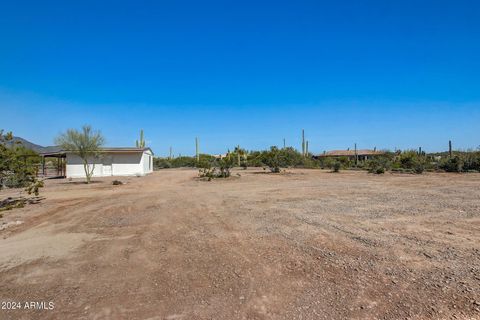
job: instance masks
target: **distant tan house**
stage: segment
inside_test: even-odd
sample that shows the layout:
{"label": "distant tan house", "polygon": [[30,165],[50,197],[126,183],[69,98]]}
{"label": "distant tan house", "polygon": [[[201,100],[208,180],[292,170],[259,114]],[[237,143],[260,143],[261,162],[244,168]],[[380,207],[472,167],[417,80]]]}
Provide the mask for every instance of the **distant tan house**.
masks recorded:
{"label": "distant tan house", "polygon": [[222,159],[228,156],[227,155],[226,153],[224,154],[217,154],[211,155],[215,158],[218,159]]}
{"label": "distant tan house", "polygon": [[360,149],[358,150],[334,150],[326,152],[314,157],[316,158],[333,157],[331,158],[346,157],[353,159],[358,156],[358,160],[361,161],[367,160],[377,156],[383,155],[386,153],[382,151],[381,151],[366,149]]}

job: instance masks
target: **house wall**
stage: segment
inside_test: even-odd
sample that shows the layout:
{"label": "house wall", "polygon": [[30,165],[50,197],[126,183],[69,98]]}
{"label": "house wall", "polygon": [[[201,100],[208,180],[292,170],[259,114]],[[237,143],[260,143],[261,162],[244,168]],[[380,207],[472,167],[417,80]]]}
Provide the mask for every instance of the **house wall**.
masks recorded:
{"label": "house wall", "polygon": [[[94,172],[93,177],[112,176],[123,176],[144,175],[151,172],[148,161],[153,161],[153,157],[150,151],[148,150],[143,152],[127,153],[121,153],[119,152],[103,154],[101,158],[97,159],[89,159],[89,163],[91,167],[95,162]],[[83,165],[83,161],[78,155],[68,153],[66,159],[66,174],[67,178],[85,178],[85,173]]]}
{"label": "house wall", "polygon": [[[83,160],[76,154],[66,154],[66,178],[78,178],[82,177],[85,178],[85,173],[83,164]],[[90,169],[94,163],[95,164],[93,176],[102,176],[102,163],[100,159],[89,159]]]}
{"label": "house wall", "polygon": [[153,172],[153,154],[151,153],[152,152],[148,150],[144,152],[142,156],[142,164],[143,172],[146,174]]}

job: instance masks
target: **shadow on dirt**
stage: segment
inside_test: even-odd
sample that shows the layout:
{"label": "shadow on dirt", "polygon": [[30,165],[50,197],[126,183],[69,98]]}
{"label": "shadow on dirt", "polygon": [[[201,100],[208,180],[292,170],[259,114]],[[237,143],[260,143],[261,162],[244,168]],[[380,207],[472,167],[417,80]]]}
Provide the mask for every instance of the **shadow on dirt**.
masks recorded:
{"label": "shadow on dirt", "polygon": [[[69,185],[86,185],[88,184],[84,181],[65,181],[67,182],[62,182],[58,184]],[[106,183],[103,181],[90,181],[89,185],[90,184],[99,184]]]}
{"label": "shadow on dirt", "polygon": [[46,198],[43,197],[35,196],[33,197],[28,197],[30,198],[22,197],[9,197],[5,199],[0,201],[0,212],[9,210],[17,208],[22,208],[26,205],[35,204],[41,203],[40,202]]}

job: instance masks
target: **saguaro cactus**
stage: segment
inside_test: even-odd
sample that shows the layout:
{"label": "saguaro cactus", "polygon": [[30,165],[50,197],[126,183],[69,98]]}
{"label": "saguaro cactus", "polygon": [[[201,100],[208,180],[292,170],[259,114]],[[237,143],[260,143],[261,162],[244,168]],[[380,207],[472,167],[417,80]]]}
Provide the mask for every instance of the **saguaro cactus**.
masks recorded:
{"label": "saguaro cactus", "polygon": [[240,168],[241,164],[240,151],[240,147],[241,146],[237,145],[237,159],[238,165]]}
{"label": "saguaro cactus", "polygon": [[452,143],[450,139],[449,142],[449,157],[452,157]]}
{"label": "saguaro cactus", "polygon": [[173,159],[172,158],[172,150],[173,152],[171,145],[169,151],[170,151],[169,154],[169,160]]}
{"label": "saguaro cactus", "polygon": [[307,139],[306,144],[306,154],[304,155],[308,156],[309,152],[309,142]]}
{"label": "saguaro cactus", "polygon": [[357,148],[357,144],[355,143],[354,147],[355,161],[355,165],[359,164],[358,163],[358,157]]}
{"label": "saguaro cactus", "polygon": [[195,139],[196,147],[196,160],[198,164],[200,158],[199,157],[199,144],[197,136]]}
{"label": "saguaro cactus", "polygon": [[144,135],[143,129],[141,129],[140,134],[140,140],[136,140],[136,147],[139,148],[145,148],[145,144]]}
{"label": "saguaro cactus", "polygon": [[302,129],[302,155],[305,156],[305,147],[306,149],[305,138],[304,129]]}

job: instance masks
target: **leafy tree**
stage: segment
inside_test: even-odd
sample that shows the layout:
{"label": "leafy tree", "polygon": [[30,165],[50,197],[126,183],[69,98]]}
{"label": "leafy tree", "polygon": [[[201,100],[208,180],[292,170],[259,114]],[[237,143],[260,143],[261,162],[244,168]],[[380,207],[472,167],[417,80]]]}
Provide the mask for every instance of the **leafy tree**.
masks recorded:
{"label": "leafy tree", "polygon": [[38,196],[39,192],[39,188],[43,187],[43,182],[36,178],[36,171],[33,164],[28,166],[28,157],[35,156],[35,153],[27,150],[22,146],[13,142],[13,135],[11,132],[4,134],[4,130],[0,130],[0,190],[6,186],[9,187],[24,187],[29,194],[33,193]]}
{"label": "leafy tree", "polygon": [[81,131],[74,129],[69,129],[64,133],[60,135],[55,139],[55,143],[65,150],[75,153],[82,159],[87,183],[90,183],[95,167],[95,160],[99,158],[101,154],[101,147],[105,144],[105,139],[99,131],[93,131],[90,125],[84,125]]}
{"label": "leafy tree", "polygon": [[263,161],[262,162],[269,167],[270,171],[274,173],[279,173],[281,164],[280,159],[281,156],[280,151],[277,147],[273,146],[272,146],[269,151],[263,153],[262,157]]}

